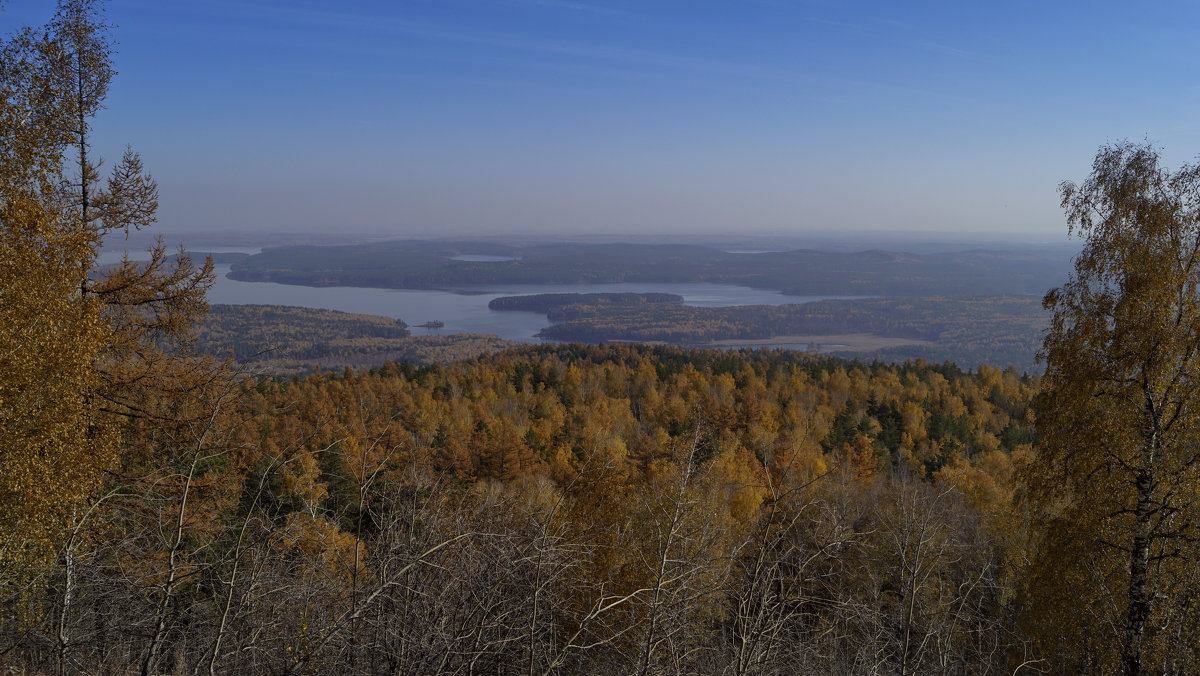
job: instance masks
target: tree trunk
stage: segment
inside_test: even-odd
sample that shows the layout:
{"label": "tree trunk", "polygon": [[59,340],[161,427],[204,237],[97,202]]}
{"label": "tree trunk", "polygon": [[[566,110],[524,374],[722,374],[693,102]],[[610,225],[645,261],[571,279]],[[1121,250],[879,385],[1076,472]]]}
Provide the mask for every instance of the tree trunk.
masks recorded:
{"label": "tree trunk", "polygon": [[1150,541],[1151,495],[1153,488],[1153,474],[1144,468],[1137,476],[1137,501],[1134,536],[1130,553],[1130,574],[1128,592],[1129,601],[1122,652],[1122,665],[1124,676],[1135,676],[1141,673],[1142,640],[1146,621],[1150,611],[1147,587]]}

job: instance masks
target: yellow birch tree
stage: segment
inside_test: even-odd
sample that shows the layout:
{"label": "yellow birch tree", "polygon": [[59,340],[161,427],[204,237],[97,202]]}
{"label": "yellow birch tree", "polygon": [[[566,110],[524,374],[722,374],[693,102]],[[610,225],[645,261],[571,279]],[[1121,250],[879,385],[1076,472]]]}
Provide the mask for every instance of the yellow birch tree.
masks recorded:
{"label": "yellow birch tree", "polygon": [[1081,184],[1063,183],[1060,193],[1071,231],[1085,240],[1067,284],[1046,294],[1044,305],[1054,316],[1042,353],[1048,367],[1039,398],[1037,460],[1029,465],[1027,478],[1034,521],[1034,559],[1024,593],[1026,623],[1051,661],[1064,671],[1143,673],[1191,673],[1197,671],[1197,589],[1194,584],[1200,519],[1200,298],[1200,166],[1188,164],[1173,173],[1159,166],[1159,151],[1148,145],[1122,143],[1100,148],[1090,176]]}

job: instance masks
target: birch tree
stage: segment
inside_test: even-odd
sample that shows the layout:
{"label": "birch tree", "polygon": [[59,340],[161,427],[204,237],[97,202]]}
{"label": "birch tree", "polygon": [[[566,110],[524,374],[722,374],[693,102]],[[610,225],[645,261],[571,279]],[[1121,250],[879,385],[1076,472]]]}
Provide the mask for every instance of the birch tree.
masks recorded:
{"label": "birch tree", "polygon": [[1150,145],[1123,143],[1100,148],[1088,178],[1081,184],[1066,182],[1059,188],[1071,233],[1085,240],[1067,284],[1046,294],[1044,305],[1054,316],[1042,352],[1048,368],[1038,403],[1039,453],[1028,480],[1035,521],[1034,561],[1026,591],[1027,622],[1053,660],[1066,668],[1101,671],[1180,673],[1196,670],[1195,545],[1200,523],[1200,444],[1200,296],[1200,165],[1186,165],[1173,172],[1160,166],[1159,151]]}

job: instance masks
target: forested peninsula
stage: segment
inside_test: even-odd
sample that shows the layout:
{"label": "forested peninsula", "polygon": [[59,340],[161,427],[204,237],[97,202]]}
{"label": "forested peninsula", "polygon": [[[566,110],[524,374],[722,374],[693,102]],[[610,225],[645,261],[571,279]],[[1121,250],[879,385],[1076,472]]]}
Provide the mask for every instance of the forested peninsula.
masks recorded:
{"label": "forested peninsula", "polygon": [[432,336],[412,336],[403,321],[381,316],[273,305],[214,305],[195,327],[195,350],[220,359],[230,359],[248,372],[279,377],[303,375],[315,369],[371,368],[387,361],[402,361],[420,365],[458,361],[520,345],[491,335],[463,334]]}
{"label": "forested peninsula", "polygon": [[[1050,321],[1038,297],[1000,296],[909,298],[881,298],[815,301],[800,305],[713,307],[686,306],[679,302],[654,303],[624,297],[631,294],[601,294],[612,298],[593,298],[599,294],[541,294],[496,299],[488,306],[499,310],[518,309],[544,312],[550,325],[539,332],[541,338],[570,342],[638,341],[701,347],[784,344],[794,349],[806,349],[852,357],[893,361],[920,358],[936,362],[951,361],[971,369],[984,364],[1010,366],[1027,373],[1040,370],[1035,357]],[[866,337],[848,344],[839,344],[852,334]]]}

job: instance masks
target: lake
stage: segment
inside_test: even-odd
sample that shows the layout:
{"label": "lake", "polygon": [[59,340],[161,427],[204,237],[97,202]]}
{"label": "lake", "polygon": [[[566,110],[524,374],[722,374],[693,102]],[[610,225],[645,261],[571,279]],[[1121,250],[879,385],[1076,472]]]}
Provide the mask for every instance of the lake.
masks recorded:
{"label": "lake", "polygon": [[[215,269],[217,279],[208,295],[209,302],[215,304],[252,304],[285,305],[389,316],[405,320],[414,336],[459,333],[491,333],[509,341],[542,342],[534,335],[550,323],[542,313],[489,310],[487,306],[492,299],[502,296],[548,293],[670,293],[682,296],[686,305],[710,307],[796,304],[831,298],[855,298],[861,296],[786,296],[777,291],[711,283],[516,285],[456,288],[449,290],[401,290],[349,287],[308,287],[265,282],[244,282],[226,278],[230,265],[218,265]],[[258,249],[208,247],[209,252],[256,253]],[[101,264],[119,261],[119,252],[105,251],[100,258]],[[443,328],[428,329],[415,326],[430,321],[443,321]]]}

